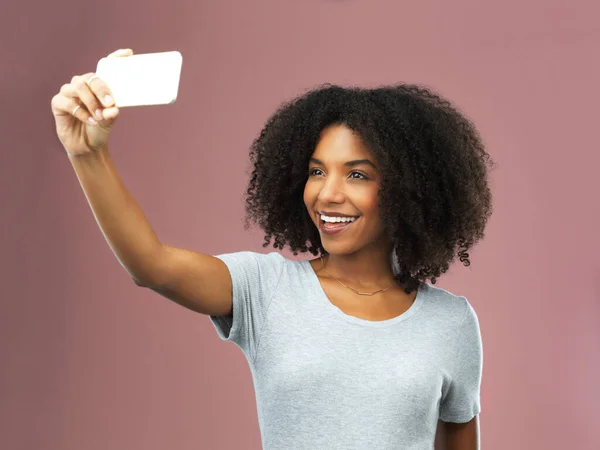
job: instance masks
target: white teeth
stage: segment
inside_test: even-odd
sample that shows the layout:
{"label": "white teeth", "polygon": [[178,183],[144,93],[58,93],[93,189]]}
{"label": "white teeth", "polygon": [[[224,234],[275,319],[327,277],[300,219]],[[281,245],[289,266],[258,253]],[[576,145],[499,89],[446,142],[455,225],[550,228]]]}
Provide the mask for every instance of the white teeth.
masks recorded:
{"label": "white teeth", "polygon": [[321,214],[320,216],[323,221],[332,223],[337,222],[352,222],[357,219],[355,218],[357,217],[329,217]]}

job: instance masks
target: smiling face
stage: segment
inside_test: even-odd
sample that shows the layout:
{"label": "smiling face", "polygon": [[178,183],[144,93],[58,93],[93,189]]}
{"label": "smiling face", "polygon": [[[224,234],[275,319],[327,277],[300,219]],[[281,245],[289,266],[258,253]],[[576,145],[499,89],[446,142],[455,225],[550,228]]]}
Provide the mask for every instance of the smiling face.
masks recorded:
{"label": "smiling face", "polygon": [[311,158],[308,169],[308,178],[304,191],[304,202],[308,212],[319,232],[323,246],[329,254],[346,255],[365,250],[387,246],[387,238],[384,233],[379,213],[378,198],[381,176],[372,153],[358,135],[344,125],[333,125],[323,130],[319,141]]}

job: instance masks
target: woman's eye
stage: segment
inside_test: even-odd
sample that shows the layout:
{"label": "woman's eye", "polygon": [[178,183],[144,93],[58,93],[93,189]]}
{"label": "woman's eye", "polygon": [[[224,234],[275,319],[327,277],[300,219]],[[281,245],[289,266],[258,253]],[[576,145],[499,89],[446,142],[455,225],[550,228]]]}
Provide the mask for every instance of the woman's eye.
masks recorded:
{"label": "woman's eye", "polygon": [[[357,179],[367,179],[367,177],[363,174],[359,172],[352,172],[351,175],[352,178]],[[354,176],[357,175],[358,175],[358,177]]]}
{"label": "woman's eye", "polygon": [[[350,173],[350,178],[353,179],[367,179],[369,178],[365,175],[359,172],[354,171]],[[309,169],[309,176],[315,176],[322,175],[323,173],[321,169],[317,168],[311,168],[313,169]]]}

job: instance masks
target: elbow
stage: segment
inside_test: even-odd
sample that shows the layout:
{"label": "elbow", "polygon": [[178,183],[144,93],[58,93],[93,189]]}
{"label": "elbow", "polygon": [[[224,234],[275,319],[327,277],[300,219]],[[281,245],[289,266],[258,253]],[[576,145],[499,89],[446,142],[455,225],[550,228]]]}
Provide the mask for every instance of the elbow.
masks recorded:
{"label": "elbow", "polygon": [[151,251],[146,253],[137,259],[136,264],[131,265],[128,267],[123,265],[127,271],[130,277],[136,286],[150,288],[159,285],[159,276],[163,273],[161,261],[163,260],[162,247],[158,246]]}
{"label": "elbow", "polygon": [[132,276],[133,277],[131,277],[135,285],[141,287],[146,287],[145,283],[141,281],[141,280],[137,278]]}

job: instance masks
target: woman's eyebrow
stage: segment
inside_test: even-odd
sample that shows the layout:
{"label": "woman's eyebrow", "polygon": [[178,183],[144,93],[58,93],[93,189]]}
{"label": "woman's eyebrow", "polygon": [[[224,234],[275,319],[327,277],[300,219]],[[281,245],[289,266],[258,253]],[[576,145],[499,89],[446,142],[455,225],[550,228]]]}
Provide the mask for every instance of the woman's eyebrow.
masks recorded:
{"label": "woman's eyebrow", "polygon": [[[358,160],[352,160],[344,163],[345,166],[352,167],[358,165],[365,164],[377,169],[377,168],[374,163],[367,159],[360,159]],[[316,164],[325,165],[320,160],[310,157],[310,161]]]}

